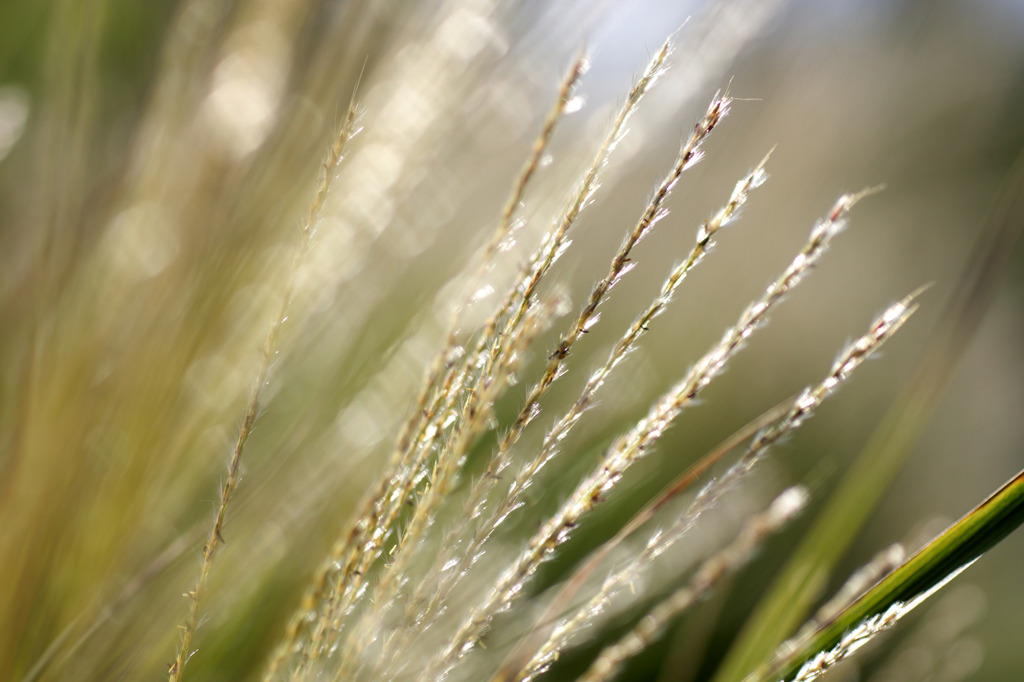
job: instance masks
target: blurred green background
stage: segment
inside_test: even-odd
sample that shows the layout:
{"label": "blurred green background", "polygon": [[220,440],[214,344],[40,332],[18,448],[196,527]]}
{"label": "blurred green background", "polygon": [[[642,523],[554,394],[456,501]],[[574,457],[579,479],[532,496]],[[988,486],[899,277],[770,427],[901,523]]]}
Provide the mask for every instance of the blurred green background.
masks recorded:
{"label": "blurred green background", "polygon": [[[0,2],[0,633],[0,679],[153,679],[171,659],[219,485],[320,158],[357,82],[364,129],[338,177],[299,290],[225,535],[229,543],[216,562],[190,679],[244,679],[258,671],[309,575],[374,475],[441,334],[457,276],[487,236],[568,63],[584,44],[592,64],[578,91],[584,105],[560,124],[546,165],[525,200],[522,237],[493,283],[500,290],[569,191],[635,76],[668,34],[684,23],[670,70],[642,104],[556,276],[578,306],[714,92],[727,86],[738,102],[670,200],[671,214],[636,252],[640,267],[614,291],[599,325],[571,361],[590,369],[691,244],[698,222],[726,200],[734,182],[774,147],[767,183],[730,228],[571,440],[577,456],[552,477],[534,514],[549,508],[615,435],[637,419],[786,264],[840,193],[885,183],[885,191],[865,201],[822,265],[634,473],[606,513],[613,520],[649,497],[663,481],[762,410],[824,374],[837,350],[889,303],[928,281],[935,283],[907,328],[765,466],[746,494],[761,501],[790,481],[807,482],[824,501],[908,377],[966,260],[1001,183],[1024,144],[1024,10],[1017,2],[521,2],[334,2],[269,0],[150,2]],[[1024,464],[1024,370],[1021,253],[1019,249],[931,424],[835,579],[834,585],[892,541],[919,543],[971,508]],[[909,669],[932,664],[919,678],[1005,680],[1022,670],[1024,538],[1018,532],[958,579],[944,608],[916,615],[892,637],[889,663],[865,664],[871,679],[915,679]],[[703,679],[807,521],[799,523],[723,594],[687,620],[627,673],[634,679]],[[555,388],[545,424],[572,398],[589,372],[580,370]],[[602,536],[597,522],[580,530],[579,549]],[[563,572],[573,553],[544,572],[548,580]],[[515,390],[500,411],[512,415],[523,390]]]}

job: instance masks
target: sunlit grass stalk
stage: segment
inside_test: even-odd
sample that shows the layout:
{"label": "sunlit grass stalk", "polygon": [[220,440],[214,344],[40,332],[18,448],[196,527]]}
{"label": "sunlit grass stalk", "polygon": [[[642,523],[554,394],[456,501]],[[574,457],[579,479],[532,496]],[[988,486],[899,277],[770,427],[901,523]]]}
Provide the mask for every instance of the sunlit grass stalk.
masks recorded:
{"label": "sunlit grass stalk", "polygon": [[953,292],[906,385],[847,472],[799,546],[788,557],[787,564],[744,623],[741,631],[715,675],[715,682],[739,682],[768,658],[787,634],[796,631],[822,594],[828,577],[876,507],[884,491],[892,483],[938,407],[957,364],[996,293],[1000,275],[1005,272],[1024,227],[1024,154],[1020,154],[986,217],[964,269],[952,288]]}
{"label": "sunlit grass stalk", "polygon": [[503,333],[507,334],[516,328],[518,322],[529,307],[538,285],[567,246],[567,235],[580,213],[591,200],[598,187],[599,174],[606,166],[610,154],[627,132],[626,124],[643,97],[667,68],[666,60],[671,52],[672,40],[670,36],[650,61],[644,73],[635,83],[581,182],[572,195],[572,200],[555,228],[546,235],[543,244],[531,258],[529,269],[517,284],[511,306],[503,304],[492,318],[496,320],[511,314]]}
{"label": "sunlit grass stalk", "polygon": [[[484,510],[486,492],[495,486],[492,478],[483,478],[477,482],[465,508],[464,521],[456,526],[458,531],[475,522],[478,527],[466,544],[456,544],[457,533],[452,533],[442,547],[452,547],[459,552],[457,557],[452,550],[442,554],[432,570],[437,571],[455,561],[445,572],[439,584],[429,592],[430,602],[419,617],[428,617],[444,600],[457,580],[461,578],[476,560],[484,543],[504,520],[522,504],[522,496],[536,474],[556,453],[564,437],[591,404],[596,393],[613,370],[628,354],[647,327],[668,305],[688,272],[698,263],[712,246],[717,231],[735,217],[747,199],[749,191],[764,182],[765,176],[763,169],[767,156],[750,174],[738,182],[728,202],[698,229],[697,242],[686,259],[674,268],[663,284],[660,293],[637,318],[614,347],[605,363],[591,377],[572,407],[547,433],[537,455],[522,467],[493,510]],[[500,449],[490,463],[495,471],[502,471],[509,462],[501,461],[495,466],[498,457],[508,461],[508,452]],[[410,604],[417,605],[420,601],[413,599]]]}
{"label": "sunlit grass stalk", "polygon": [[[804,638],[834,619],[862,595],[865,591],[898,567],[906,557],[906,551],[900,543],[894,543],[879,553],[850,576],[836,594],[820,607],[811,619],[801,627],[800,632],[791,641]],[[789,648],[780,645],[780,650],[785,650]]]}
{"label": "sunlit grass stalk", "polygon": [[[482,328],[477,345],[469,355],[466,364],[470,366],[483,366],[482,374],[486,374],[486,367],[494,362],[496,344],[491,340],[515,333],[522,317],[532,304],[536,290],[541,281],[569,245],[568,233],[585,207],[590,203],[599,186],[600,173],[606,168],[611,153],[628,131],[626,125],[644,96],[667,68],[667,61],[672,49],[672,37],[669,37],[649,62],[643,74],[637,80],[579,184],[572,193],[569,204],[556,223],[545,235],[540,246],[531,256],[528,264],[511,290]],[[527,424],[536,415],[535,404],[544,390],[535,387],[516,421],[511,425],[509,433],[521,434]],[[564,353],[556,354],[550,360],[564,360]],[[489,471],[493,477],[501,471]],[[537,385],[551,385],[543,380]]]}
{"label": "sunlit grass stalk", "polygon": [[[417,507],[405,534],[421,535],[433,521],[438,506],[451,492],[451,484],[460,463],[469,448],[486,428],[487,422],[492,418],[494,401],[508,386],[538,331],[548,324],[561,303],[555,299],[545,304],[534,306],[527,314],[519,334],[508,339],[499,364],[493,368],[474,400],[467,400],[460,415],[459,428],[450,440],[445,443],[436,463],[430,486]],[[375,619],[371,613],[365,628],[353,628],[341,649],[338,676],[344,678],[350,666],[362,664],[361,652],[379,636]],[[394,575],[398,572],[395,566],[388,566],[388,575]],[[389,595],[382,595],[381,599],[387,599]]]}
{"label": "sunlit grass stalk", "polygon": [[778,279],[771,284],[761,298],[746,308],[735,326],[728,329],[721,340],[671,389],[661,397],[637,425],[613,444],[596,469],[582,481],[556,513],[546,521],[519,555],[477,606],[473,607],[452,639],[428,670],[435,674],[444,674],[472,647],[495,614],[506,608],[522,590],[525,583],[544,559],[563,543],[580,520],[602,501],[630,466],[641,458],[676,418],[721,371],[725,365],[767,317],[769,310],[806,275],[827,249],[832,238],[843,228],[848,211],[866,193],[842,195],[825,218],[816,224],[807,243]]}
{"label": "sunlit grass stalk", "polygon": [[[742,575],[737,572],[808,502],[804,485],[766,502],[787,485],[758,465],[916,312],[918,291],[891,306],[833,360],[824,379],[776,405],[692,464],[664,452],[683,473],[651,496],[643,491],[668,469],[645,459],[773,313],[774,306],[815,266],[863,193],[842,196],[781,273],[689,368],[668,350],[630,372],[626,363],[765,176],[766,158],[721,195],[732,194],[683,244],[648,292],[618,303],[624,319],[608,330],[608,298],[645,255],[638,246],[675,207],[670,196],[732,104],[730,87],[707,103],[692,98],[755,38],[760,56],[774,54],[765,19],[778,3],[713,2],[686,37],[685,71],[659,99],[629,150],[619,146],[675,50],[673,33],[606,112],[602,103],[566,143],[569,168],[544,172],[590,61],[565,49],[583,22],[614,43],[651,16],[527,11],[493,2],[359,3],[192,0],[124,15],[60,0],[56,11],[19,10],[25,29],[0,55],[14,70],[0,84],[0,212],[15,229],[0,230],[1,250],[15,258],[0,275],[0,296],[7,302],[0,425],[0,564],[1,670],[21,680],[169,678],[450,682],[558,679],[584,668],[586,681],[619,678],[682,614],[691,634],[663,665],[663,676],[677,674],[671,660],[694,653],[692,675],[728,682],[814,680],[921,603],[1024,521],[1024,471],[908,560],[895,545],[859,571],[808,619],[930,419],[1005,267],[1024,221],[1024,164],[1019,163],[984,236],[895,408],[829,493],[797,546]],[[663,150],[669,153],[607,256],[592,256],[629,197],[604,196],[613,176],[627,174],[625,192]],[[554,50],[569,61],[546,111],[531,107],[543,62]],[[370,86],[360,110],[325,115],[361,60]],[[928,182],[915,208],[965,209],[998,165],[988,164],[972,186],[935,204]],[[509,161],[519,142],[523,158],[491,210],[496,225],[476,229],[492,195],[491,174]],[[814,347],[818,322],[789,329],[788,349],[755,364],[788,363],[796,346]],[[700,107],[681,136],[653,142],[681,105]],[[692,446],[724,416],[718,412],[682,436]],[[769,378],[759,368],[732,386],[747,395]],[[724,287],[767,254],[746,253]],[[372,112],[364,145],[350,144],[365,111]],[[609,76],[628,66],[604,46]],[[827,59],[801,76],[814,82],[828,75]],[[723,282],[696,296],[714,308]],[[697,614],[693,606],[714,592],[722,601]],[[916,122],[941,97],[905,113]],[[125,29],[147,45],[125,51]],[[212,471],[197,453],[223,452]],[[545,221],[526,227],[533,202]],[[679,339],[712,332],[691,325]],[[256,445],[274,457],[253,463]]]}
{"label": "sunlit grass stalk", "polygon": [[[572,65],[559,91],[558,101],[549,114],[539,136],[535,139],[531,155],[514,184],[514,188],[503,209],[499,225],[484,250],[483,259],[470,284],[470,299],[454,311],[443,352],[436,357],[431,373],[436,380],[444,358],[456,351],[456,338],[460,313],[471,304],[483,275],[490,266],[501,242],[507,238],[514,211],[520,204],[528,181],[536,170],[545,151],[556,121],[562,116],[573,87],[585,70],[586,63],[582,53]],[[431,473],[427,478],[429,488],[418,504],[411,524],[401,536],[395,550],[397,558],[375,589],[375,594],[379,602],[387,602],[394,595],[397,579],[402,574],[422,535],[442,498],[429,492],[435,487],[435,476]],[[461,396],[448,385],[438,395],[447,407],[462,396],[469,406],[476,400],[475,391],[486,387],[493,367],[488,365],[481,369],[466,363],[457,366],[459,371],[451,374],[462,380],[467,388],[466,395]],[[422,469],[427,460],[425,456],[406,464],[410,473],[400,472],[401,478],[414,477]],[[488,342],[501,341],[502,337],[494,337],[493,322],[484,325],[480,339]],[[431,445],[438,432],[421,429],[418,440],[426,445]],[[465,420],[459,419],[450,432],[461,433],[470,429]],[[492,357],[492,361],[499,361],[504,352],[499,343],[492,345],[499,350]],[[478,344],[476,352],[466,360],[474,358],[479,362],[484,347]],[[503,310],[499,309],[490,319],[498,319]],[[431,453],[430,447],[420,449],[423,454]],[[512,336],[520,331],[505,330]],[[439,431],[445,427],[434,424]],[[440,471],[449,467],[434,468]]]}
{"label": "sunlit grass stalk", "polygon": [[[599,186],[599,174],[606,167],[610,154],[628,131],[626,125],[643,97],[667,68],[667,59],[671,52],[672,42],[671,36],[650,61],[644,73],[635,83],[579,185],[573,192],[568,206],[552,229],[544,236],[541,246],[532,254],[528,265],[508,295],[482,329],[481,341],[469,356],[468,365],[483,365],[482,375],[486,376],[486,368],[494,362],[497,345],[490,340],[515,333],[522,317],[531,305],[540,282],[569,245],[568,233],[582,211],[591,201]],[[507,432],[499,451],[507,451],[537,414],[537,403],[557,376],[569,350],[582,331],[565,336],[552,356],[542,378],[533,388],[518,416]],[[488,469],[488,477],[493,479],[502,472],[494,466],[496,459],[499,464],[504,458],[496,455]],[[485,353],[489,343],[492,348],[484,361],[479,359]],[[619,270],[626,266],[624,261]],[[603,287],[606,292],[609,284]]]}
{"label": "sunlit grass stalk", "polygon": [[694,483],[724,457],[755,435],[760,429],[783,416],[788,411],[791,400],[787,400],[771,408],[735,432],[675,479],[638,511],[610,538],[589,554],[585,560],[573,570],[572,575],[558,587],[556,595],[549,602],[542,615],[536,618],[532,632],[519,640],[494,680],[507,680],[542,663],[535,652],[549,647],[552,628],[560,628],[565,622],[558,619],[575,603],[577,594],[590,582],[595,572],[624,541],[631,537],[654,518],[667,504],[691,488]]}
{"label": "sunlit grass stalk", "polygon": [[[537,286],[564,248],[567,232],[596,189],[599,173],[606,166],[609,155],[626,131],[626,123],[643,97],[664,71],[671,48],[671,37],[653,57],[641,77],[637,80],[566,210],[534,255],[519,281],[481,330],[475,347],[458,363],[453,364],[434,392],[434,399],[425,403],[422,395],[416,404],[428,404],[428,419],[421,419],[422,410],[418,409],[410,418],[411,428],[404,428],[392,461],[403,462],[409,451],[427,452],[440,431],[455,398],[462,394],[461,385],[470,370],[478,376],[486,376],[486,367],[494,365],[500,346],[491,342],[496,338],[513,335],[530,305]],[[335,546],[304,597],[302,605],[290,622],[286,636],[271,659],[265,679],[271,679],[293,650],[299,648],[307,652],[322,644],[299,644],[303,623],[312,619],[321,631],[341,614],[349,612],[371,567],[379,558],[397,512],[390,514],[386,510],[402,509],[408,496],[395,492],[391,478],[384,476],[381,480],[379,493],[356,519],[351,528]],[[414,481],[423,469],[422,465],[410,468],[407,474]],[[499,336],[498,324],[508,318]]]}
{"label": "sunlit grass stalk", "polygon": [[[452,395],[451,382],[456,375],[453,357],[458,351],[457,338],[463,313],[474,303],[484,276],[494,265],[495,257],[504,244],[511,238],[515,215],[521,205],[527,186],[540,166],[557,123],[563,116],[575,87],[587,68],[587,62],[582,52],[571,65],[559,89],[556,102],[546,117],[540,132],[533,142],[530,156],[522,167],[503,208],[498,224],[489,241],[474,260],[480,264],[469,281],[467,299],[452,309],[445,341],[426,372],[416,405],[399,438],[396,449],[396,460],[408,455],[411,438],[416,434],[422,441],[427,433],[425,426],[431,423],[443,399]],[[447,363],[450,371],[444,378],[447,383],[434,392],[432,403],[431,395]],[[403,469],[401,460],[392,464],[392,469]],[[416,471],[422,463],[414,463],[410,470]],[[480,339],[489,339],[489,334],[480,334]]]}
{"label": "sunlit grass stalk", "polygon": [[879,581],[839,613],[829,618],[818,627],[779,647],[773,660],[747,677],[748,682],[766,682],[770,680],[809,680],[814,679],[865,644],[878,633],[890,627],[955,577],[1024,522],[1024,471],[1021,471],[976,507]]}
{"label": "sunlit grass stalk", "polygon": [[289,307],[296,287],[299,267],[307,252],[329,192],[331,183],[342,160],[347,143],[356,132],[356,110],[354,101],[348,107],[345,118],[331,145],[317,177],[314,194],[302,227],[293,265],[288,272],[277,309],[262,345],[256,377],[228,465],[226,478],[222,486],[216,516],[208,537],[203,546],[199,575],[193,588],[185,594],[190,603],[188,616],[181,628],[181,643],[174,661],[169,667],[169,681],[180,682],[186,663],[194,652],[190,651],[192,639],[199,624],[201,604],[214,557],[224,540],[222,533],[228,507],[240,480],[240,468],[245,445],[260,412],[261,400],[272,362],[278,351],[278,339],[282,325],[287,321]]}
{"label": "sunlit grass stalk", "polygon": [[807,505],[808,493],[803,488],[795,487],[785,491],[774,500],[767,510],[747,520],[736,539],[728,546],[703,562],[687,585],[677,590],[654,606],[632,629],[613,643],[603,648],[586,672],[578,679],[582,682],[600,682],[612,679],[627,660],[650,646],[672,620],[710,592],[725,577],[735,572],[745,564],[770,535],[776,532],[798,514]]}
{"label": "sunlit grass stalk", "polygon": [[529,486],[538,472],[556,455],[563,439],[592,404],[597,392],[620,362],[627,356],[655,318],[660,315],[671,301],[685,277],[703,258],[713,245],[713,238],[720,228],[735,218],[748,197],[749,191],[761,185],[767,177],[763,169],[767,156],[757,167],[737,184],[727,204],[701,225],[697,232],[696,244],[683,262],[675,266],[663,283],[659,294],[635,320],[615,345],[604,364],[593,373],[569,411],[546,433],[538,455],[520,468],[515,480],[510,486],[495,515],[495,526],[521,501],[523,493]]}
{"label": "sunlit grass stalk", "polygon": [[733,484],[750,471],[766,454],[770,447],[786,436],[796,428],[862,363],[867,359],[906,322],[917,309],[914,300],[923,289],[918,289],[900,301],[890,306],[872,323],[869,332],[844,348],[833,364],[830,374],[818,385],[804,389],[794,402],[789,412],[777,422],[762,429],[755,437],[742,457],[726,473],[703,488],[691,507],[689,515],[694,521],[705,510],[715,503]]}
{"label": "sunlit grass stalk", "polygon": [[[407,462],[411,452],[425,456],[429,449],[421,447],[427,433],[427,425],[434,423],[437,416],[451,407],[451,399],[459,393],[453,389],[458,373],[454,370],[457,333],[462,314],[472,302],[476,290],[504,242],[510,238],[515,216],[530,181],[540,166],[557,123],[563,116],[574,88],[588,66],[582,52],[571,65],[560,85],[555,103],[549,111],[533,144],[530,155],[520,170],[491,238],[477,260],[480,264],[469,285],[469,298],[451,311],[448,330],[442,348],[426,371],[416,403],[399,436],[387,470],[380,478],[378,490],[366,499],[349,532],[335,544],[328,559],[321,564],[303,600],[302,607],[292,616],[284,639],[276,648],[268,664],[264,680],[272,679],[291,651],[297,646],[303,624],[319,599],[325,598],[329,576],[333,573],[341,575],[345,583],[333,589],[345,598],[357,595],[369,569],[380,557],[380,545],[371,551],[365,551],[372,536],[382,538],[390,529],[415,483],[415,473],[422,469],[423,461]],[[325,621],[330,621],[340,612],[347,610],[347,604],[341,600],[318,625],[319,633],[313,632],[307,650],[317,649],[321,646]],[[383,513],[385,500],[390,500],[389,513]],[[436,385],[447,365],[441,386]]]}
{"label": "sunlit grass stalk", "polygon": [[[510,463],[509,453],[520,435],[537,413],[537,407],[542,396],[563,370],[564,361],[577,341],[599,320],[597,309],[608,293],[633,266],[630,255],[632,250],[657,222],[667,215],[664,203],[683,171],[701,159],[701,144],[728,112],[730,98],[715,95],[704,116],[695,126],[693,132],[681,147],[675,163],[660,183],[638,222],[626,238],[613,258],[607,275],[592,289],[587,303],[567,332],[558,343],[540,380],[533,388],[513,427],[505,436],[487,471],[488,476],[480,480],[494,480]],[[659,298],[617,345],[607,370],[588,383],[589,394],[577,410],[583,409],[598,386],[638,338],[645,326],[664,306],[669,300]],[[661,295],[670,297],[686,272],[702,257],[711,235],[698,233],[698,243],[683,266],[671,275],[665,285],[669,292]],[[550,448],[577,421],[569,416],[560,432],[545,438],[544,448]],[[537,460],[536,468],[527,467],[521,477],[528,481],[547,459]],[[525,482],[517,478],[517,484]]]}
{"label": "sunlit grass stalk", "polygon": [[[615,346],[605,364],[594,373],[568,413],[547,433],[537,455],[522,467],[493,510],[485,510],[486,496],[496,485],[499,475],[511,462],[512,448],[528,421],[543,393],[557,377],[571,348],[598,319],[597,306],[632,264],[629,255],[632,249],[664,213],[663,203],[682,171],[691,165],[698,156],[700,143],[725,113],[727,100],[716,98],[688,140],[682,146],[676,162],[661,183],[637,224],[629,234],[611,263],[609,273],[592,290],[589,301],[559,343],[539,383],[534,386],[516,423],[519,428],[508,432],[492,457],[487,471],[476,483],[465,506],[464,521],[458,524],[441,548],[452,548],[440,555],[431,573],[442,574],[438,585],[424,579],[409,606],[417,606],[424,598],[429,599],[426,607],[415,618],[426,618],[438,609],[455,584],[476,561],[484,543],[504,520],[522,503],[522,495],[544,464],[554,456],[563,437],[578,421],[612,370],[628,353],[653,319],[664,310],[688,272],[703,258],[719,228],[733,218],[746,200],[749,190],[764,181],[763,161],[745,178],[738,183],[728,203],[698,229],[697,242],[686,260],[673,269],[655,300],[638,317]],[[471,523],[477,526],[468,542],[458,544],[457,539]]]}
{"label": "sunlit grass stalk", "polygon": [[571,635],[604,610],[617,590],[641,576],[644,569],[687,533],[696,523],[699,518],[724,492],[766,455],[768,448],[796,428],[865,360],[878,350],[902,325],[916,309],[912,295],[890,307],[872,323],[867,333],[846,347],[840,354],[827,377],[816,386],[805,389],[795,401],[789,412],[776,423],[764,428],[757,434],[740,460],[718,479],[707,485],[690,506],[668,529],[653,534],[642,551],[608,577],[594,595],[570,617],[561,621],[518,679],[530,679],[547,667],[565,646]]}

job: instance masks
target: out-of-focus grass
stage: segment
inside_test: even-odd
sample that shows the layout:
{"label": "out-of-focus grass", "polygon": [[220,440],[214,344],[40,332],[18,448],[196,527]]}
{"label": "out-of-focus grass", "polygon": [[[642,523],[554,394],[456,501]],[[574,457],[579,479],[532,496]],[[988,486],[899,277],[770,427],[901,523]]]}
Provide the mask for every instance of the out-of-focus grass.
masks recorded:
{"label": "out-of-focus grass", "polygon": [[[139,679],[162,675],[175,649],[201,551],[283,281],[287,280],[318,165],[360,76],[361,135],[335,181],[280,342],[210,581],[188,679],[231,679],[258,676],[316,566],[379,472],[456,298],[454,285],[434,296],[485,241],[565,66],[587,38],[593,68],[577,89],[587,105],[566,117],[525,202],[520,243],[529,245],[560,206],[640,66],[684,16],[663,5],[524,7],[392,3],[268,2],[96,3],[6,3],[0,13],[0,609],[0,667],[17,679]],[[507,540],[510,556],[606,449],[697,358],[799,247],[807,228],[840,191],[886,182],[887,191],[865,203],[825,266],[773,316],[773,323],[627,480],[627,487],[538,579],[553,580],[675,473],[754,414],[818,376],[836,351],[884,303],[929,280],[936,283],[918,317],[859,378],[744,489],[739,516],[794,479],[811,484],[815,499],[825,498],[907,375],[965,259],[988,204],[1022,142],[1021,17],[1011,9],[905,3],[897,8],[797,3],[766,13],[694,6],[669,72],[636,115],[561,263],[560,285],[578,309],[711,93],[732,78],[733,112],[702,163],[675,189],[669,216],[635,256],[643,265],[619,287],[571,359],[582,368],[556,385],[526,448],[536,445],[612,342],[691,243],[694,227],[725,199],[734,182],[774,145],[769,182],[703,265],[569,442],[573,457],[550,474]],[[933,515],[958,516],[1018,468],[1022,443],[1019,267],[969,350],[931,429],[832,586],[889,541],[912,539]],[[979,584],[988,608],[961,650],[986,649],[977,678],[1002,679],[1023,665],[1013,644],[1023,595],[1013,581],[1022,543],[1015,537],[960,579]],[[786,548],[786,539],[740,577],[719,616],[705,612],[710,645],[686,667],[708,677]],[[499,294],[530,248],[519,246],[490,277]],[[516,413],[524,390],[514,389],[496,408],[500,420]],[[471,471],[478,471],[493,442],[469,451]],[[627,674],[652,675],[658,664],[647,660]],[[546,359],[538,351],[523,376],[531,377]],[[512,636],[497,623],[496,647]]]}

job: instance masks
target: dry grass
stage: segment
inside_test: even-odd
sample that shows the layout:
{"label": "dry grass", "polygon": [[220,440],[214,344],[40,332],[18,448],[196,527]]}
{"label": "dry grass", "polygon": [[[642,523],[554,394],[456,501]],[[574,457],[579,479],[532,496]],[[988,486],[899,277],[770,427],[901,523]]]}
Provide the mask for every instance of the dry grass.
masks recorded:
{"label": "dry grass", "polygon": [[[845,402],[853,420],[820,406],[934,294],[916,291],[873,317],[879,306],[932,279],[943,296],[957,279],[939,267],[901,268],[896,234],[906,228],[913,249],[937,248],[906,224],[931,216],[869,207],[905,190],[864,161],[834,185],[792,173],[794,150],[813,143],[830,113],[826,96],[811,110],[786,79],[752,92],[744,56],[770,28],[769,4],[731,3],[703,12],[639,62],[606,57],[637,36],[612,32],[616,14],[594,9],[595,36],[587,49],[551,35],[574,18],[468,3],[374,6],[255,0],[234,3],[182,2],[173,13],[67,2],[20,18],[34,38],[5,54],[16,88],[0,83],[0,186],[3,230],[3,379],[0,529],[0,668],[16,679],[566,679],[641,678],[659,664],[666,678],[710,679],[770,572],[793,545],[787,526],[804,509],[813,514],[850,461],[915,359],[931,319],[924,310]],[[840,194],[853,177],[855,189],[883,178],[896,188]],[[889,536],[851,554],[850,566],[862,565]],[[822,584],[819,602],[842,583],[845,566]],[[693,659],[684,664],[665,652],[666,637]],[[794,98],[773,107],[737,97]],[[148,29],[159,49],[130,41]],[[794,430],[821,408],[806,438]],[[129,88],[116,72],[146,79]],[[969,187],[976,204],[992,192]]]}

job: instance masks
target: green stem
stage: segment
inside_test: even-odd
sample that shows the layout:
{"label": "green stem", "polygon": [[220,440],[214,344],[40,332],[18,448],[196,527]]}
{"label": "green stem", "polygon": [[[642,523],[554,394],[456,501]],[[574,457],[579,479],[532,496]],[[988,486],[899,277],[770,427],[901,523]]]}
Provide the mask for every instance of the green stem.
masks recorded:
{"label": "green stem", "polygon": [[1024,520],[1024,469],[1013,478],[956,523],[934,539],[838,614],[796,645],[791,652],[760,669],[747,678],[747,682],[792,679],[804,664],[819,652],[832,650],[846,634],[867,619],[885,612],[896,604],[914,605],[953,577],[1019,527]]}

